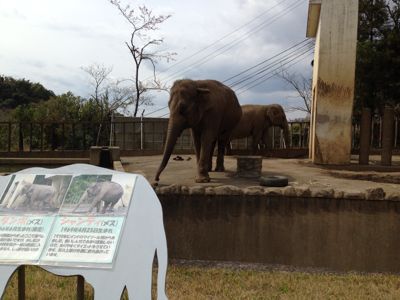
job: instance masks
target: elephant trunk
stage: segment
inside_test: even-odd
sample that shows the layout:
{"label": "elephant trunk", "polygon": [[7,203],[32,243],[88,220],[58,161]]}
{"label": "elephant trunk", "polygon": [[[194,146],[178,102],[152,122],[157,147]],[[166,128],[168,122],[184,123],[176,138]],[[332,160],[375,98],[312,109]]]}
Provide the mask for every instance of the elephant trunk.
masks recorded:
{"label": "elephant trunk", "polygon": [[161,162],[155,177],[155,181],[159,181],[159,176],[166,166],[168,162],[178,138],[182,132],[184,128],[184,127],[179,121],[179,123],[174,121],[171,117],[168,124],[168,128],[166,141],[163,154],[163,158]]}
{"label": "elephant trunk", "polygon": [[80,198],[72,211],[72,212],[76,212],[76,211],[79,207],[84,200],[85,202],[85,200],[88,196],[87,190],[85,190]]}

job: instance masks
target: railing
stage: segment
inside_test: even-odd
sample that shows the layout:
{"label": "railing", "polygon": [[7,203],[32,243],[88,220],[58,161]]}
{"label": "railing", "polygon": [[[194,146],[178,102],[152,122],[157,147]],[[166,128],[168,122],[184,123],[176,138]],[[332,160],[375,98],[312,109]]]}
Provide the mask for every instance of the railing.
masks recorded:
{"label": "railing", "polygon": [[[103,124],[93,123],[34,123],[0,122],[0,152],[34,152],[80,150],[86,150],[95,145],[113,145],[118,146],[123,150],[151,150],[157,152],[162,152],[166,137],[168,119],[136,118],[121,118],[113,123],[107,122]],[[309,132],[309,122],[289,122],[290,138],[287,148],[308,148]],[[266,149],[278,149],[284,147],[282,129],[275,127],[270,129]],[[375,118],[372,122],[371,144],[372,148],[381,148],[382,123],[380,118]],[[190,130],[184,130],[176,144],[175,149],[180,150],[193,150],[193,145]],[[252,145],[251,137],[243,139],[232,141],[232,150],[251,150]],[[358,150],[360,128],[359,124],[354,124],[352,130],[352,148]],[[395,119],[394,144],[395,148],[399,148],[400,131],[398,119]]]}
{"label": "railing", "polygon": [[9,122],[0,122],[0,151],[5,152],[49,151],[80,150],[84,150],[95,144],[98,138],[100,143],[108,143],[109,139],[108,135],[110,124],[106,123],[100,127],[100,124],[88,123],[39,123],[31,122],[27,123]]}

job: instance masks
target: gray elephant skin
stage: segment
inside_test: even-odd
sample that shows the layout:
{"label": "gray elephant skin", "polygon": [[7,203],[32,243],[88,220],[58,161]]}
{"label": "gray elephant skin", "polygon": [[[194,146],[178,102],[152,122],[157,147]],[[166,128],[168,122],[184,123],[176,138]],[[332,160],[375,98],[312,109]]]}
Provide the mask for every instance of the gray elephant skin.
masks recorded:
{"label": "gray elephant skin", "polygon": [[258,152],[258,145],[267,145],[268,133],[268,129],[274,125],[283,129],[285,144],[289,146],[289,129],[287,119],[283,108],[278,104],[272,104],[270,105],[242,105],[242,117],[237,125],[234,129],[231,136],[231,140],[243,138],[251,136],[252,138],[252,153],[255,154]]}
{"label": "gray elephant skin", "polygon": [[8,208],[30,210],[38,210],[53,209],[57,208],[56,198],[58,194],[56,190],[53,186],[37,184],[33,184],[23,180],[19,183],[21,186],[18,193],[15,197],[13,203],[5,203],[1,206],[5,206]]}
{"label": "gray elephant skin", "polygon": [[[88,268],[40,266],[53,274],[65,276],[82,275],[88,283],[94,287],[94,300],[110,300],[119,299],[126,285],[130,299],[151,300],[152,271],[155,254],[157,254],[158,267],[157,282],[157,299],[167,299],[165,292],[165,282],[167,266],[167,246],[163,221],[163,215],[161,205],[153,189],[144,177],[136,174],[136,181],[130,206],[118,248],[118,254],[115,259],[113,268]],[[33,168],[21,171],[18,173],[35,174],[69,174],[73,173],[80,174],[125,174],[119,172],[83,164],[77,164],[55,169]],[[4,289],[12,273],[17,269],[17,265],[0,264],[0,295]],[[0,194],[9,182],[7,176],[0,176]]]}
{"label": "gray elephant skin", "polygon": [[191,128],[192,136],[196,154],[197,164],[197,173],[196,182],[209,182],[210,178],[208,173],[211,167],[212,152],[216,143],[218,143],[218,150],[216,171],[224,171],[224,164],[223,159],[225,148],[229,140],[232,131],[239,121],[242,113],[238,100],[234,92],[230,88],[215,80],[196,80],[177,80],[173,85],[170,92],[169,106],[170,114],[167,136],[162,160],[154,180],[158,182],[161,173],[166,166],[171,155],[177,139],[185,128]]}
{"label": "gray elephant skin", "polygon": [[75,213],[82,203],[87,202],[91,203],[91,204],[88,210],[83,212],[92,212],[95,207],[97,212],[100,212],[100,208],[103,203],[101,213],[105,213],[108,209],[112,211],[116,203],[121,199],[124,192],[122,186],[115,182],[105,181],[103,182],[97,182],[90,185],[84,192],[80,198],[77,204],[73,210]]}

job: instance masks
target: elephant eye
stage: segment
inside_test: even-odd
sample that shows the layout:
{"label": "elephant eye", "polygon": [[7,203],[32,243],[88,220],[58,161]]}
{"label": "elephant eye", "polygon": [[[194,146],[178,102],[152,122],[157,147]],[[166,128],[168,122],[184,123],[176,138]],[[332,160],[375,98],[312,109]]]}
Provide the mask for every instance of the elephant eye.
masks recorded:
{"label": "elephant eye", "polygon": [[185,115],[187,111],[187,106],[185,105],[180,105],[179,109],[179,113],[182,115]]}

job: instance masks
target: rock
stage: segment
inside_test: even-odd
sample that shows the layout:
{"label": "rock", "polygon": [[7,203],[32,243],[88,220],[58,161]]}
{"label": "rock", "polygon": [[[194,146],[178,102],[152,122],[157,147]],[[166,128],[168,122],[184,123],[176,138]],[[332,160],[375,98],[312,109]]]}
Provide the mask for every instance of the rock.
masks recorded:
{"label": "rock", "polygon": [[205,187],[203,186],[191,186],[193,187],[189,187],[189,195],[204,195],[205,191]]}
{"label": "rock", "polygon": [[297,197],[311,197],[311,191],[309,187],[310,186],[299,186],[295,187],[295,192]]}
{"label": "rock", "polygon": [[182,186],[178,184],[173,184],[169,186],[169,193],[172,194],[180,194],[181,192],[181,190]]}
{"label": "rock", "polygon": [[378,187],[380,188],[370,188],[366,190],[365,197],[368,200],[384,200],[385,198],[386,193],[385,192],[382,188]]}
{"label": "rock", "polygon": [[162,187],[158,187],[157,190],[157,194],[161,195],[165,195],[170,193],[169,190],[170,192],[169,186],[166,186]]}
{"label": "rock", "polygon": [[273,197],[274,196],[282,196],[282,189],[280,188],[266,188],[264,191],[264,195],[267,196]]}
{"label": "rock", "polygon": [[288,186],[282,189],[282,194],[287,197],[296,197],[296,192],[295,188],[291,186]]}
{"label": "rock", "polygon": [[365,199],[365,194],[364,192],[356,191],[345,191],[343,194],[343,199],[364,200],[362,199]]}
{"label": "rock", "polygon": [[243,193],[242,189],[238,188],[238,187],[230,185],[222,185],[224,186],[219,186],[214,188],[215,194],[218,195],[242,195]]}
{"label": "rock", "polygon": [[244,195],[263,195],[264,193],[264,188],[257,186],[252,186],[245,188],[243,191]]}
{"label": "rock", "polygon": [[181,194],[186,195],[190,194],[189,193],[189,187],[187,186],[182,186],[181,189]]}
{"label": "rock", "polygon": [[314,190],[311,190],[311,197],[320,198],[333,198],[334,196],[334,190],[332,189],[318,189]]}
{"label": "rock", "polygon": [[334,198],[337,199],[343,199],[344,197],[344,191],[340,190],[335,190],[334,193]]}
{"label": "rock", "polygon": [[215,192],[214,187],[207,187],[205,190],[205,195],[213,195],[217,194]]}
{"label": "rock", "polygon": [[386,195],[385,199],[387,200],[394,201],[400,201],[400,192],[393,192],[386,194]]}

